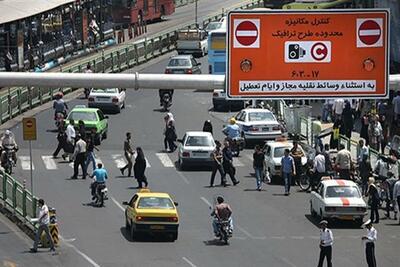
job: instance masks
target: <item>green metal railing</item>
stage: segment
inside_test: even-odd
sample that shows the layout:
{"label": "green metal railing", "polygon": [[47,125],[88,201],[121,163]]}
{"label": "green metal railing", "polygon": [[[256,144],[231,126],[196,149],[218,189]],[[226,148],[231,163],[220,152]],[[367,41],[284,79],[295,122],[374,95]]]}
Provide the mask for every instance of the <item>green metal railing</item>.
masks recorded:
{"label": "green metal railing", "polygon": [[[95,73],[113,73],[122,71],[144,63],[152,59],[175,49],[178,30],[197,27],[194,23],[188,23],[175,28],[148,38],[128,44],[122,45],[101,53],[98,56],[91,59],[82,61],[78,64],[63,69],[63,72],[77,73],[83,71],[89,61],[93,67]],[[8,93],[0,96],[0,124],[26,111],[43,104],[52,100],[56,92],[61,91],[65,94],[69,93],[79,88],[50,88],[28,87],[14,87],[9,89]],[[262,5],[262,0],[252,0],[233,9],[248,9],[258,7]],[[221,12],[208,17],[203,20],[203,26],[211,21],[218,20],[226,14]],[[181,0],[178,4],[191,0]]]}
{"label": "green metal railing", "polygon": [[15,215],[19,216],[26,224],[30,224],[33,226],[30,219],[36,217],[37,205],[37,198],[30,193],[32,192],[29,191],[16,180],[12,177],[0,170],[0,198],[3,202],[3,206]]}

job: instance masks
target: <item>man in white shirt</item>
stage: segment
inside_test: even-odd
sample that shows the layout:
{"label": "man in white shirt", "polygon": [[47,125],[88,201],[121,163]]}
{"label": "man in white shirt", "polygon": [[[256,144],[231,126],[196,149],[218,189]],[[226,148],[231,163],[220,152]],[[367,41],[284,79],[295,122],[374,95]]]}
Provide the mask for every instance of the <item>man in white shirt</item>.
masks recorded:
{"label": "man in white shirt", "polygon": [[314,160],[313,172],[311,184],[311,190],[315,190],[315,187],[319,182],[322,176],[325,175],[326,172],[325,157],[321,152],[317,151],[317,154]]}
{"label": "man in white shirt", "polygon": [[[393,200],[396,201],[397,201],[397,207],[399,210],[399,214],[400,212],[400,177],[399,180],[394,184],[393,191]],[[399,218],[399,225],[400,223],[400,216]]]}
{"label": "man in white shirt", "polygon": [[328,267],[332,267],[332,251],[333,239],[333,235],[331,230],[327,228],[328,223],[325,219],[320,222],[320,242],[319,247],[320,245],[320,254],[319,258],[318,267],[322,267],[323,265],[324,259],[326,256],[327,261],[327,265]]}
{"label": "man in white shirt", "polygon": [[333,108],[333,113],[335,117],[335,120],[340,119],[342,115],[344,107],[344,99],[339,98],[334,101]]}
{"label": "man in white shirt", "polygon": [[86,149],[87,145],[85,141],[81,138],[82,137],[78,134],[76,138],[77,141],[75,145],[75,148],[73,156],[74,160],[74,173],[71,179],[77,179],[78,177],[78,173],[79,165],[81,166],[83,174],[81,179],[86,179],[86,167],[85,163],[86,159]]}
{"label": "man in white shirt", "polygon": [[366,258],[368,266],[369,267],[376,267],[375,248],[375,242],[377,239],[377,233],[376,229],[372,226],[372,222],[373,221],[369,220],[363,224],[367,229],[367,235],[363,236],[362,238],[366,243]]}
{"label": "man in white shirt", "polygon": [[73,149],[75,145],[76,132],[74,126],[74,120],[72,119],[71,118],[65,132],[67,137],[67,141],[66,139],[67,145],[66,143],[67,149],[65,149],[69,152],[65,152],[62,156],[64,160],[65,160],[67,156],[69,157],[69,161],[72,162],[72,154],[74,149]]}
{"label": "man in white shirt", "polygon": [[49,211],[47,205],[45,204],[43,199],[39,199],[38,201],[39,207],[39,217],[38,219],[39,227],[36,233],[34,242],[33,247],[31,250],[32,253],[36,253],[38,245],[39,239],[44,231],[48,240],[50,244],[50,251],[55,251],[54,243],[50,234],[49,227],[50,218],[49,217]]}

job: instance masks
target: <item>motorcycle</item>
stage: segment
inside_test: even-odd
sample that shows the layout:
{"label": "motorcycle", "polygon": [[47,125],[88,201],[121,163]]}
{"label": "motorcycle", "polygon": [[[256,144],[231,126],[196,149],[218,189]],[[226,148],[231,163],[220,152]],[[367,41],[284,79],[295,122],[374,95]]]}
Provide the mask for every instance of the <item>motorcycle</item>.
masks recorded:
{"label": "motorcycle", "polygon": [[217,236],[218,236],[220,241],[224,242],[224,244],[228,245],[229,243],[229,238],[233,237],[232,236],[232,233],[231,224],[229,220],[219,220],[215,214],[213,214],[214,218],[218,221],[216,222],[217,226],[217,230],[218,228]]}
{"label": "motorcycle", "polygon": [[240,151],[242,151],[244,147],[244,140],[242,137],[238,136],[239,137],[231,138],[227,137],[226,139],[229,143],[231,150],[233,156],[238,157],[240,153]]}
{"label": "motorcycle", "polygon": [[95,205],[99,207],[103,207],[104,205],[104,200],[107,200],[108,198],[108,190],[105,184],[106,183],[100,183],[98,184],[97,184],[95,192],[95,197],[94,201]]}
{"label": "motorcycle", "polygon": [[169,109],[172,105],[172,101],[171,97],[169,93],[164,93],[162,97],[162,104],[164,111],[168,111]]}
{"label": "motorcycle", "polygon": [[2,166],[4,169],[6,173],[10,175],[12,172],[13,167],[15,164],[13,158],[13,153],[15,153],[15,147],[10,145],[4,148],[5,157],[3,163],[2,161]]}

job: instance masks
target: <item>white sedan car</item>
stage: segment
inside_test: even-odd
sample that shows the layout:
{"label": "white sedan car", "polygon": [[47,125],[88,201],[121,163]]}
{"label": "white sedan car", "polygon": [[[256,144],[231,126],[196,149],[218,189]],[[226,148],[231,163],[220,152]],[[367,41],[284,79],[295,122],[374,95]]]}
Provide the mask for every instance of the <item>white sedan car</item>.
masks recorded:
{"label": "white sedan car", "polygon": [[107,89],[100,88],[96,88],[91,90],[88,99],[88,108],[98,108],[102,110],[111,110],[120,113],[121,109],[125,107],[126,94],[125,89],[113,88],[105,88]]}
{"label": "white sedan car", "polygon": [[310,211],[312,216],[318,216],[324,219],[330,219],[332,218],[344,220],[351,220],[360,225],[363,223],[363,219],[367,214],[367,206],[357,185],[352,181],[336,179],[321,180],[321,184],[317,191],[311,193],[310,206]]}
{"label": "white sedan car", "polygon": [[270,110],[266,109],[247,108],[240,111],[235,117],[236,121],[240,128],[241,135],[244,139],[246,144],[249,141],[256,140],[260,141],[267,140],[274,140],[277,138],[282,137],[283,133],[281,124],[277,120],[274,114]]}
{"label": "white sedan car", "polygon": [[[290,150],[293,148],[293,144],[292,140],[284,140],[282,141],[267,141],[264,147],[265,155],[265,159],[266,169],[269,173],[270,177],[277,176],[281,176],[281,160],[284,155],[285,148]],[[307,163],[307,159],[306,154],[300,144],[299,143],[299,148],[302,152],[303,150],[304,157],[302,157],[302,165],[305,165]]]}
{"label": "white sedan car", "polygon": [[178,159],[180,168],[183,169],[188,165],[209,165],[213,162],[212,153],[216,146],[213,137],[209,132],[194,131],[190,131],[185,134],[183,138],[178,140],[180,143],[178,150]]}

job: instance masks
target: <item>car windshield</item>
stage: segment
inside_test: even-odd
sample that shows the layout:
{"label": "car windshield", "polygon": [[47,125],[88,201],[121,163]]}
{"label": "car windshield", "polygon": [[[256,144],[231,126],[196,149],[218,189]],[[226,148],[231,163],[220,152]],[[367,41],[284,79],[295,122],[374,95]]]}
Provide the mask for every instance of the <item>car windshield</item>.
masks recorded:
{"label": "car windshield", "polygon": [[97,89],[93,89],[92,92],[95,93],[118,93],[118,89],[116,88],[105,88],[107,89],[99,88],[95,88]]}
{"label": "car windshield", "polygon": [[328,198],[336,198],[340,197],[353,198],[361,198],[360,193],[357,187],[353,186],[330,186],[328,187],[327,187],[325,196]]}
{"label": "car windshield", "polygon": [[274,150],[274,158],[280,158],[284,156],[284,153],[285,149],[289,148],[290,150],[290,147],[276,147]]}
{"label": "car windshield", "polygon": [[88,112],[72,111],[68,117],[68,121],[69,119],[73,119],[75,121],[80,121],[78,120],[87,121],[97,121],[96,113],[94,112]]}
{"label": "car windshield", "polygon": [[213,142],[212,141],[209,137],[205,136],[188,136],[185,143],[185,146],[197,146],[208,147],[213,146]]}
{"label": "car windshield", "polygon": [[219,29],[220,28],[222,23],[218,22],[212,22],[208,24],[206,28],[206,31],[211,31],[217,29]]}
{"label": "car windshield", "polygon": [[249,121],[275,121],[275,119],[272,113],[270,112],[250,112],[249,115]]}
{"label": "car windshield", "polygon": [[168,66],[171,67],[189,67],[190,65],[190,61],[188,59],[182,58],[174,58],[170,60]]}
{"label": "car windshield", "polygon": [[152,208],[157,209],[173,209],[174,207],[172,202],[169,198],[165,197],[141,197],[139,200],[137,208],[142,209],[148,209]]}

